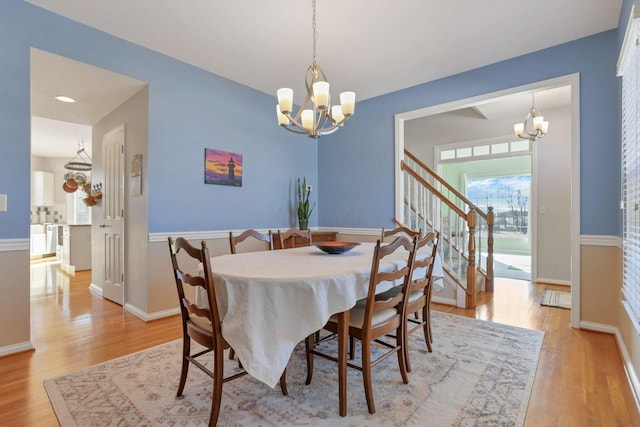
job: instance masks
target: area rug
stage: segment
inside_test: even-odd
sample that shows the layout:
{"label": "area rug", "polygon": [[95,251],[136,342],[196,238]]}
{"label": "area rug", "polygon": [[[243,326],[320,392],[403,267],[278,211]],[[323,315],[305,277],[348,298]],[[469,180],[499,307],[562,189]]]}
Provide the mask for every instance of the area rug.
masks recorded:
{"label": "area rug", "polygon": [[571,309],[571,294],[570,292],[545,289],[540,302],[541,305],[556,307],[567,309]]}
{"label": "area rug", "polygon": [[[287,367],[288,396],[282,396],[279,387],[272,389],[248,376],[225,384],[218,426],[402,426],[475,426],[484,425],[517,426],[523,425],[543,338],[543,332],[519,328],[437,312],[433,312],[432,326],[434,339],[432,354],[427,352],[422,334],[416,333],[410,339],[412,371],[409,375],[410,385],[402,382],[395,357],[389,358],[373,369],[373,387],[377,413],[368,414],[360,371],[348,370],[348,416],[343,418],[338,415],[337,366],[332,362],[316,357],[312,384],[305,385],[306,368],[303,345],[298,345]],[[182,399],[175,396],[179,376],[181,339],[116,359],[63,376],[45,381],[44,385],[61,426],[206,426],[209,417],[211,400],[211,380],[192,365]],[[225,363],[230,370],[237,369],[237,363]]]}

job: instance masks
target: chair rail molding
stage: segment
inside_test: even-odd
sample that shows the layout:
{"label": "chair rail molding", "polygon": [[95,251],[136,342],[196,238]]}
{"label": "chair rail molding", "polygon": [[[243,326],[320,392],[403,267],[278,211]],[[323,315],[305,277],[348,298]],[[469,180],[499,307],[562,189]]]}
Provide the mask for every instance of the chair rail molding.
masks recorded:
{"label": "chair rail molding", "polygon": [[[235,230],[222,230],[203,231],[173,232],[149,233],[148,243],[157,243],[159,242],[166,243],[168,237],[175,237],[179,236],[191,240],[228,239],[230,231],[235,235],[245,231],[245,229],[239,229]],[[310,227],[311,231],[333,231],[344,234],[372,236],[379,236],[382,228],[351,228],[329,227]],[[269,231],[275,232],[279,229],[283,230],[289,227],[274,227],[255,230],[266,235]]]}
{"label": "chair rail molding", "polygon": [[16,251],[25,250],[30,250],[30,241],[29,237],[24,239],[0,239],[0,252]]}
{"label": "chair rail molding", "polygon": [[622,250],[623,246],[623,241],[622,237],[618,236],[598,235],[580,235],[580,245],[601,246],[610,246],[617,247]]}

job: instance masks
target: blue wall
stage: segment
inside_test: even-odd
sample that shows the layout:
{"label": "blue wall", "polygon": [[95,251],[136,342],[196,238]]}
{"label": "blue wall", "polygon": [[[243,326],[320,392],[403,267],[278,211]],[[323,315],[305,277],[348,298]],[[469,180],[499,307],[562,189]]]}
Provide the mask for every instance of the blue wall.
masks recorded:
{"label": "blue wall", "polygon": [[[286,227],[295,225],[294,200],[294,180],[303,174],[315,187],[317,183],[317,146],[306,138],[285,132],[277,126],[274,110],[275,98],[80,24],[20,0],[3,0],[0,4],[0,167],[0,194],[8,194],[8,212],[0,212],[0,239],[29,237],[30,145],[29,67],[30,47],[37,48],[138,79],[149,83],[149,160],[148,164],[149,232],[164,232]],[[244,171],[242,188],[204,184],[204,147],[227,150],[243,155]],[[317,224],[314,212],[310,225]]]}
{"label": "blue wall", "polygon": [[318,157],[320,224],[327,227],[361,227],[374,228],[390,225],[394,214],[394,114],[493,92],[575,73],[580,73],[581,191],[581,234],[594,235],[621,235],[621,216],[618,208],[620,191],[620,161],[619,90],[615,70],[618,53],[616,31],[610,31],[488,66],[361,102],[356,106],[356,114],[334,140],[320,143]]}
{"label": "blue wall", "polygon": [[[0,194],[7,194],[9,211],[0,213],[0,238],[28,238],[30,137],[29,102],[29,48],[34,47],[149,82],[149,232],[194,231],[252,227],[267,228],[294,226],[294,178],[305,175],[317,190],[318,206],[310,225],[333,227],[388,227],[394,215],[394,114],[579,72],[581,87],[581,233],[589,235],[621,235],[621,222],[618,208],[620,166],[619,83],[614,74],[622,31],[611,31],[358,103],[356,113],[343,130],[314,142],[276,127],[274,113],[275,98],[82,25],[19,0],[5,0],[0,3],[0,159]],[[243,154],[245,167],[242,189],[203,184],[203,153],[205,147],[222,149]],[[622,13],[626,16],[632,2],[625,0]],[[198,210],[185,207],[194,201],[198,202]]]}

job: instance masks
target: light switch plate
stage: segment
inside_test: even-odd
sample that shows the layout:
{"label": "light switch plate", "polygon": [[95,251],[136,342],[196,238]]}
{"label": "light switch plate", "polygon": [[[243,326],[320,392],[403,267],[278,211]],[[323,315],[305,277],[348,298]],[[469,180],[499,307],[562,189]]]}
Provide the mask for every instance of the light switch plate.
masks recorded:
{"label": "light switch plate", "polygon": [[7,210],[7,195],[5,194],[0,194],[0,212],[6,212]]}

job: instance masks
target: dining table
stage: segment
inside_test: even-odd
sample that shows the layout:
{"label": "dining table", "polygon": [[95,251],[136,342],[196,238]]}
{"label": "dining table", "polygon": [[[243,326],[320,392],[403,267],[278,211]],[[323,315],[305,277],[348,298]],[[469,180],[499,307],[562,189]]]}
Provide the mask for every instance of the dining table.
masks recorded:
{"label": "dining table", "polygon": [[[338,358],[339,412],[341,416],[346,416],[346,380],[348,340],[349,310],[367,294],[375,243],[361,243],[346,253],[338,254],[328,254],[313,246],[279,250],[220,255],[211,258],[214,285],[222,326],[222,335],[234,350],[244,369],[253,377],[273,388],[277,385],[297,344],[323,327],[332,315],[338,315]],[[408,253],[403,249],[383,259],[380,268],[383,272],[406,266]],[[432,275],[434,279],[443,278],[441,257],[436,256]],[[430,249],[425,246],[424,251],[417,254],[418,258],[431,256]],[[441,280],[434,280],[435,288],[442,288]],[[424,276],[425,272],[415,271],[414,276]],[[390,282],[386,288],[399,285]],[[384,285],[379,292],[386,290]]]}

